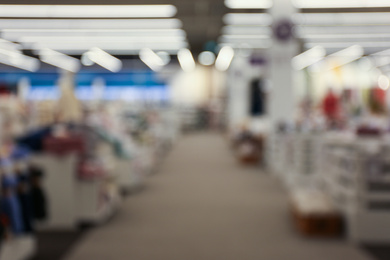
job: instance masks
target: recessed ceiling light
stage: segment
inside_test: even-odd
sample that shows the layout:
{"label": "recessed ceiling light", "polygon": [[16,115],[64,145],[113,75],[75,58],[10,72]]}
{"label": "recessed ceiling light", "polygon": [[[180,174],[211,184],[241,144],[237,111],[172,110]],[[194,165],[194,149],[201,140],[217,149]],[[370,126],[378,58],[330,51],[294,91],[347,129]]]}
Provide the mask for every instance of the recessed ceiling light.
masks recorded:
{"label": "recessed ceiling light", "polygon": [[208,66],[212,65],[215,61],[216,57],[214,53],[209,51],[205,51],[201,53],[200,52],[198,59],[200,64],[205,65],[203,66]]}

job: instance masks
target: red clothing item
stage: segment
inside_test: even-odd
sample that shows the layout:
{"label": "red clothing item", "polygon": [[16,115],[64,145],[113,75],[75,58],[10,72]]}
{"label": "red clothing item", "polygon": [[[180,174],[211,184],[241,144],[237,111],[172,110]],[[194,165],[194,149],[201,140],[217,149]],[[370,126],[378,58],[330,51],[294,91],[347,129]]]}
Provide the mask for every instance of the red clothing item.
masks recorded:
{"label": "red clothing item", "polygon": [[323,102],[322,106],[324,115],[329,119],[333,119],[337,118],[339,111],[339,101],[338,97],[331,92],[329,92],[324,99]]}
{"label": "red clothing item", "polygon": [[382,89],[377,87],[377,88],[372,89],[372,94],[375,100],[379,102],[380,104],[384,106],[386,101],[385,102],[386,96],[386,91]]}

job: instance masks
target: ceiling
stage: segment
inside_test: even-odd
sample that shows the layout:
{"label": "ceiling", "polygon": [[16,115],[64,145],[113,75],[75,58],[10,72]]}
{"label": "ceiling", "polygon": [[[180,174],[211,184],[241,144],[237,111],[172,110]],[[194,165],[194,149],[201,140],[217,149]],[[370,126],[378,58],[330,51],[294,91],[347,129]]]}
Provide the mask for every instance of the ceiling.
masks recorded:
{"label": "ceiling", "polygon": [[[297,26],[296,35],[301,44],[303,51],[319,45],[327,49],[327,55],[355,44],[363,45],[366,56],[383,50],[390,49],[390,16],[385,12],[390,12],[390,7],[377,8],[308,8],[300,10],[302,17],[296,21]],[[185,32],[191,50],[195,56],[207,48],[206,44],[210,42],[219,42],[224,24],[224,15],[228,13],[265,13],[265,9],[230,9],[225,6],[224,0],[129,0],[113,0],[109,2],[105,0],[53,0],[17,0],[2,0],[1,4],[30,4],[48,5],[52,4],[61,5],[136,5],[171,4],[177,7],[177,13],[174,17],[182,21],[182,28]],[[268,25],[260,21],[259,17],[254,17],[252,22],[256,21],[257,25],[250,28],[246,25],[228,29],[250,29],[240,33],[238,39],[239,45],[253,41],[256,45],[267,41],[269,47],[272,43],[272,31]],[[344,13],[339,17],[333,16],[336,13]],[[369,14],[361,15],[362,11]],[[318,0],[318,2],[327,2],[324,0]],[[382,15],[376,15],[379,11]],[[157,39],[160,45],[161,39]],[[138,52],[134,53],[138,58]],[[359,13],[355,15],[350,13]],[[311,13],[315,15],[310,17]]]}
{"label": "ceiling", "polygon": [[129,1],[123,0],[114,0],[110,1],[102,0],[55,0],[54,2],[50,0],[42,0],[38,1],[30,0],[13,0],[11,1],[1,1],[1,4],[72,4],[76,5],[80,4],[85,5],[91,4],[98,5],[106,5],[104,4],[117,5],[140,4],[144,5],[151,4],[172,4],[176,6],[178,11],[175,17],[181,20],[183,24],[183,29],[186,31],[188,40],[192,51],[196,54],[203,50],[206,42],[211,41],[217,41],[220,35],[220,32],[223,25],[223,15],[231,11],[224,5],[224,0],[199,0],[195,1],[191,0],[133,0]]}

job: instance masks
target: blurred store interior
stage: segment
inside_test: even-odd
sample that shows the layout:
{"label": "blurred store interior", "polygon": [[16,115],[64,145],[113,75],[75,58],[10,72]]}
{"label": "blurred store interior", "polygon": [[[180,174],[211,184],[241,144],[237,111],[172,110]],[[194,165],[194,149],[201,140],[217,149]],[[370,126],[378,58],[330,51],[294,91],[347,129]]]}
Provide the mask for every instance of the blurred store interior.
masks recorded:
{"label": "blurred store interior", "polygon": [[390,0],[384,0],[78,0],[1,0],[0,9],[0,260],[260,260],[390,260]]}

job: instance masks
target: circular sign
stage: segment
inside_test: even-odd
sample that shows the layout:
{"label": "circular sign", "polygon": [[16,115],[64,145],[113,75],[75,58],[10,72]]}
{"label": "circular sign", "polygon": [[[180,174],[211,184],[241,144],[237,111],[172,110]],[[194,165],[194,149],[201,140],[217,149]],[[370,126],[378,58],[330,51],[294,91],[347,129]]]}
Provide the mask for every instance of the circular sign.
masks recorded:
{"label": "circular sign", "polygon": [[273,33],[274,31],[275,38],[282,42],[286,42],[293,38],[293,28],[294,26],[292,22],[288,19],[283,19],[279,21],[278,21],[273,28]]}

